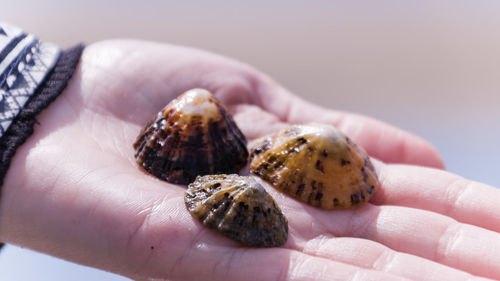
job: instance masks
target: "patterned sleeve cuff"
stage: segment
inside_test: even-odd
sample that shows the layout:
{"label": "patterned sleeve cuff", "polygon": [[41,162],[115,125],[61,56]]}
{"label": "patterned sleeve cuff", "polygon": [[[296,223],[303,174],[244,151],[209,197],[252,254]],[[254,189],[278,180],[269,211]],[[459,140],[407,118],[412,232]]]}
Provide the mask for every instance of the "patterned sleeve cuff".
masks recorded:
{"label": "patterned sleeve cuff", "polygon": [[11,25],[0,22],[0,137],[2,137],[26,103],[30,98],[49,72],[52,70],[59,57],[61,52],[59,48],[49,43],[40,42],[37,38],[32,35],[23,33],[20,29]]}

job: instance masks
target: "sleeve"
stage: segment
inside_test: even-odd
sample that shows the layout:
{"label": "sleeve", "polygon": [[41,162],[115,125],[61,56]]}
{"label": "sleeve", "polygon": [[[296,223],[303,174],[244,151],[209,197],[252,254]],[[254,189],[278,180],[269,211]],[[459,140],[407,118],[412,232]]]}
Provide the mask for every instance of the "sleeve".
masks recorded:
{"label": "sleeve", "polygon": [[53,44],[42,42],[32,35],[24,33],[18,28],[0,21],[0,195],[4,177],[17,148],[24,143],[29,136],[33,134],[36,116],[61,94],[75,70],[77,66],[84,47],[80,44],[63,51]]}

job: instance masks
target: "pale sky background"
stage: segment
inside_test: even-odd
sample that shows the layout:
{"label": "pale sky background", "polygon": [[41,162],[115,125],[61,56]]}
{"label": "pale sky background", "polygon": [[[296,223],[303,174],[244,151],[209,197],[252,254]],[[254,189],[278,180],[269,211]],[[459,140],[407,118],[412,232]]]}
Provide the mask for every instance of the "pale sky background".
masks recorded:
{"label": "pale sky background", "polygon": [[[500,175],[497,161],[500,157],[500,21],[500,0],[467,0],[417,1],[388,0],[380,1],[361,0],[323,1],[246,1],[165,1],[145,0],[141,1],[95,0],[80,1],[30,0],[2,0],[0,19],[18,25],[44,39],[66,47],[81,41],[88,43],[108,38],[137,38],[191,46],[206,49],[244,61],[269,74],[296,94],[329,107],[358,112],[378,118],[424,137],[434,144],[441,153],[449,170],[468,178],[500,187]],[[5,281],[16,280],[127,280],[117,276],[89,269],[11,246],[0,257],[0,275]]]}

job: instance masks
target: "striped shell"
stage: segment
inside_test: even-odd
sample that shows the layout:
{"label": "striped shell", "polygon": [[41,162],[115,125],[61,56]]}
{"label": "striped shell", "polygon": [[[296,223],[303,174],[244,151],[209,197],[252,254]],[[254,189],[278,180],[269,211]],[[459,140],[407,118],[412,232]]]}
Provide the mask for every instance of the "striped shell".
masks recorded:
{"label": "striped shell", "polygon": [[287,241],[288,231],[288,222],[273,199],[254,178],[233,175],[212,175],[197,177],[195,181],[189,185],[185,195],[185,203],[191,215],[208,227],[216,230],[225,236],[249,246],[258,247],[275,247],[283,245]]}
{"label": "striped shell", "polygon": [[374,168],[365,151],[332,126],[320,124],[308,124],[306,125],[295,125],[271,135],[258,139],[251,144],[251,172],[271,183],[274,187],[295,198],[310,205],[326,209],[339,208],[346,208],[366,202],[371,198],[378,186],[378,179]]}
{"label": "striped shell", "polygon": [[187,184],[193,181],[198,175],[232,173],[237,172],[246,165],[248,154],[246,146],[246,139],[224,107],[213,97],[211,93],[203,89],[192,89],[172,101],[155,116],[143,129],[134,144],[136,161],[140,166],[153,175],[168,182],[180,184]]}

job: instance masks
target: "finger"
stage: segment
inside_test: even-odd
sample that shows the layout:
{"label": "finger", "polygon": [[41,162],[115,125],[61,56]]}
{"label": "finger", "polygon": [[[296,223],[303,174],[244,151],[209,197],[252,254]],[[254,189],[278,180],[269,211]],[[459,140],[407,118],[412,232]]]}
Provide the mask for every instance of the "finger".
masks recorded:
{"label": "finger", "polygon": [[474,182],[441,170],[429,169],[403,165],[385,165],[377,162],[382,188],[374,196],[371,202],[378,205],[396,205],[422,209],[442,214],[461,222],[470,224],[498,232],[500,232],[500,219],[498,215],[500,211],[500,190],[482,183]]}
{"label": "finger", "polygon": [[463,224],[443,215],[423,210],[396,206],[376,206],[369,203],[356,208],[341,210],[323,210],[306,205],[292,199],[261,181],[268,191],[275,199],[287,217],[294,219],[289,221],[289,227],[293,242],[299,245],[318,236],[328,233],[337,237],[356,237],[376,241],[394,250],[425,258],[476,275],[491,278],[500,278],[500,270],[497,265],[500,261],[500,234],[481,228],[466,224]]}
{"label": "finger", "polygon": [[476,280],[485,279],[473,276],[468,273],[419,257],[395,251],[378,243],[366,239],[350,238],[333,238],[330,236],[320,236],[306,242],[303,246],[303,252],[309,254],[368,269],[385,272],[412,280],[434,281],[443,281]]}
{"label": "finger", "polygon": [[305,233],[319,234],[329,232],[336,236],[358,237],[376,241],[394,250],[418,256],[483,277],[500,278],[500,269],[497,265],[500,261],[500,234],[470,225],[459,223],[450,218],[435,213],[411,208],[392,206],[376,206],[368,204],[354,210],[326,211],[313,210],[309,207],[304,207],[306,212],[298,212],[287,215],[291,217],[297,217],[304,221],[311,220],[316,220],[315,225],[311,225],[308,230],[302,229]]}
{"label": "finger", "polygon": [[174,280],[258,280],[364,280],[409,280],[387,273],[363,268],[338,262],[323,258],[305,254],[298,251],[283,248],[263,249],[242,248],[236,249],[230,249],[207,247],[203,244],[190,248],[177,269],[169,270],[164,264],[158,263],[156,268],[151,271],[156,273],[152,276],[154,280],[161,278],[168,278]]}
{"label": "finger", "polygon": [[261,104],[262,107],[272,113],[276,114],[282,121],[294,123],[320,122],[334,125],[366,149],[370,155],[383,161],[389,163],[403,163],[421,165],[439,168],[444,168],[443,162],[437,151],[431,144],[416,136],[387,124],[361,115],[337,111],[326,109],[312,104],[292,95],[286,90],[268,79],[266,79],[266,85],[261,92],[263,102]]}

